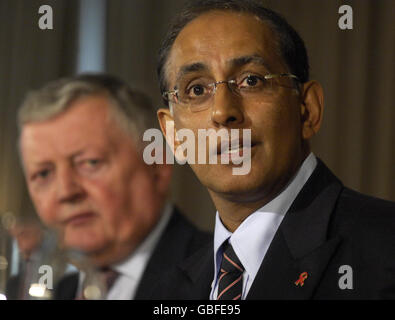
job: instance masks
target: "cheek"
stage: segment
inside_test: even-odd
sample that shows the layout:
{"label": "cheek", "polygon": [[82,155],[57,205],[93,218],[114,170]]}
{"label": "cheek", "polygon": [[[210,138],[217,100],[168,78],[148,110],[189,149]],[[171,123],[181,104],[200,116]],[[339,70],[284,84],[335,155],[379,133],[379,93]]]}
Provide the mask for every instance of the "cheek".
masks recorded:
{"label": "cheek", "polygon": [[57,212],[58,210],[54,196],[51,191],[43,191],[33,190],[29,189],[30,195],[37,212],[41,220],[46,224],[50,226],[55,226],[57,223]]}
{"label": "cheek", "polygon": [[111,217],[117,214],[122,206],[124,199],[122,192],[121,186],[117,184],[110,180],[109,181],[103,180],[96,180],[94,181],[90,181],[84,185],[86,191],[88,195],[88,200],[95,211],[97,211],[101,214],[103,219],[107,220]]}
{"label": "cheek", "polygon": [[142,219],[144,218],[144,211],[148,214],[155,205],[156,199],[156,192],[153,181],[151,181],[151,177],[145,172],[141,171],[136,173],[133,178],[133,179],[126,183],[125,187],[128,191],[124,198],[125,206],[128,211],[133,213],[140,214]]}
{"label": "cheek", "polygon": [[99,212],[104,223],[104,228],[110,231],[110,229],[126,229],[135,224],[137,219],[144,219],[144,212],[149,212],[150,206],[155,205],[150,197],[155,194],[153,189],[153,185],[145,174],[141,173],[142,170],[116,177],[113,176],[111,180],[104,180],[92,182],[86,189],[89,190],[89,196],[92,206]]}
{"label": "cheek", "polygon": [[278,103],[272,104],[269,106],[261,106],[264,108],[259,108],[260,112],[252,115],[252,119],[261,119],[261,121],[254,123],[258,131],[262,130],[264,142],[276,144],[277,146],[289,143],[291,141],[299,140],[299,136],[301,135],[299,117],[296,111],[296,108],[291,101],[279,101]]}
{"label": "cheek", "polygon": [[174,119],[175,126],[177,130],[185,128],[195,131],[198,129],[205,129],[209,127],[210,121],[211,120],[210,115],[210,109],[207,110],[192,114],[188,111],[183,111],[183,112],[180,110],[175,114]]}

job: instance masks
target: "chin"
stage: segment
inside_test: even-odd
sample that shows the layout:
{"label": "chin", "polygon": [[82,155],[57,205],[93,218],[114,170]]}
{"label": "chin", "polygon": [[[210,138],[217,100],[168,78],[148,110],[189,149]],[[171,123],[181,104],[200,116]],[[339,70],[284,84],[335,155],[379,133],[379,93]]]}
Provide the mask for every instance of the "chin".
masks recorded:
{"label": "chin", "polygon": [[218,195],[224,198],[228,198],[229,200],[233,200],[237,202],[247,202],[256,200],[262,196],[262,189],[258,186],[250,181],[243,183],[244,182],[239,180],[231,185],[217,185],[213,184],[212,186],[208,187],[209,191]]}
{"label": "chin", "polygon": [[250,174],[242,176],[230,175],[225,175],[225,174],[220,177],[206,181],[205,186],[212,192],[219,194],[228,195],[233,197],[240,196],[246,196],[254,194],[258,191],[262,189],[262,180],[255,176]]}
{"label": "chin", "polygon": [[91,253],[96,252],[102,249],[105,245],[105,241],[101,238],[91,232],[70,232],[65,234],[64,243],[65,247],[70,249],[74,249],[86,253]]}
{"label": "chin", "polygon": [[200,172],[202,179],[199,180],[208,188],[210,193],[213,193],[221,197],[238,202],[247,202],[258,201],[266,197],[272,193],[275,186],[276,186],[275,179],[276,174],[272,171],[266,170],[262,165],[258,166],[252,162],[251,171],[245,175],[233,175],[231,165],[224,168],[216,168],[213,170],[206,171],[204,175]]}

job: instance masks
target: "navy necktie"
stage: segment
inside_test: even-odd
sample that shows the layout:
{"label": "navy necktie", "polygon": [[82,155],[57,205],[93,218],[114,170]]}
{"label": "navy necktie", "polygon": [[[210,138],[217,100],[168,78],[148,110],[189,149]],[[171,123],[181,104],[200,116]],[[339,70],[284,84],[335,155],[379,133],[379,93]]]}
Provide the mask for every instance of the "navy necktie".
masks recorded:
{"label": "navy necktie", "polygon": [[228,242],[224,248],[221,266],[220,273],[218,288],[217,300],[240,300],[242,293],[242,277],[244,270],[243,266],[239,260],[232,247]]}

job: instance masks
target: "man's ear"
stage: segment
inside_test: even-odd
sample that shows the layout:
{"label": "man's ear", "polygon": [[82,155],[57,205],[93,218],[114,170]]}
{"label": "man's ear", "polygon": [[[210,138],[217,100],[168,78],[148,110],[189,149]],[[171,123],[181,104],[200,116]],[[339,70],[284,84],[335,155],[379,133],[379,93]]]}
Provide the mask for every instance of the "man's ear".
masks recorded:
{"label": "man's ear", "polygon": [[161,130],[168,144],[172,150],[175,150],[175,136],[176,132],[173,115],[172,114],[169,108],[162,108],[157,111],[157,115]]}
{"label": "man's ear", "polygon": [[177,130],[176,130],[173,116],[170,110],[166,108],[162,108],[157,111],[157,115],[160,125],[163,134],[170,148],[178,161],[183,162],[185,161],[186,157],[177,147],[183,142],[176,139],[176,134]]}
{"label": "man's ear", "polygon": [[316,81],[310,81],[303,84],[302,87],[301,117],[302,123],[302,136],[305,141],[313,137],[320,129],[323,117],[324,106],[324,102],[323,91],[322,86]]}
{"label": "man's ear", "polygon": [[[170,129],[168,128],[172,128],[175,129],[174,126],[174,120],[172,115],[170,109],[166,108],[160,108],[157,112],[158,122],[159,120],[160,127],[164,136],[167,138],[170,134],[170,133],[166,131]],[[168,125],[171,124],[170,126]]]}

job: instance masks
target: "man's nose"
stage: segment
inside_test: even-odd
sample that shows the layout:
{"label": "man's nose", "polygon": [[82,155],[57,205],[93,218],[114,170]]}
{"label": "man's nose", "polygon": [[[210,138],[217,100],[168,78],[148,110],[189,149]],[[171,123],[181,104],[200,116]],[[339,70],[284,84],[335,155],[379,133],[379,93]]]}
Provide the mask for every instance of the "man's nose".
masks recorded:
{"label": "man's nose", "polygon": [[58,201],[63,203],[66,202],[74,202],[78,201],[82,198],[84,194],[83,189],[79,182],[78,178],[73,171],[72,168],[63,168],[58,170],[57,183],[57,193]]}
{"label": "man's nose", "polygon": [[238,125],[244,121],[244,116],[242,106],[242,102],[240,98],[234,93],[230,89],[226,83],[222,83],[216,87],[216,91],[213,98],[213,104],[211,118],[214,123],[218,126],[223,126],[230,127]]}

